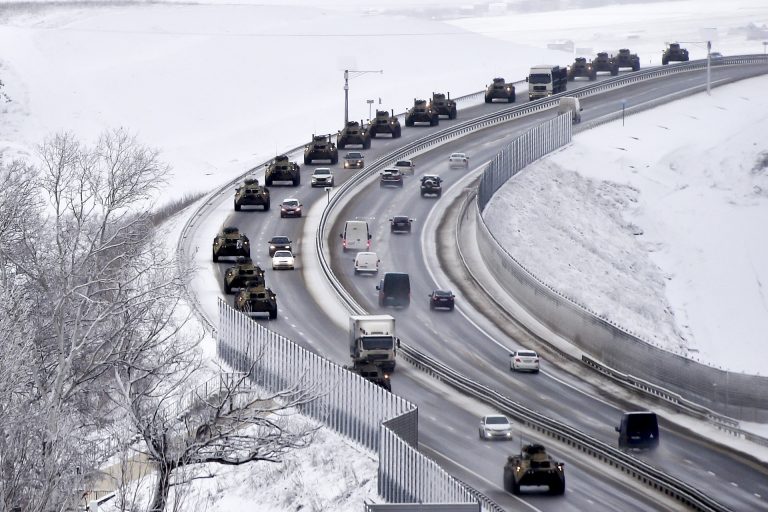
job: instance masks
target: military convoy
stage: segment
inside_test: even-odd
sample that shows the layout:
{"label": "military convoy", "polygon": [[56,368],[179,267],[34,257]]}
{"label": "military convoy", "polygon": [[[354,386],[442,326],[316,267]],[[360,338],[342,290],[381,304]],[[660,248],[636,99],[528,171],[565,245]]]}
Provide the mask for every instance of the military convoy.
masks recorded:
{"label": "military convoy", "polygon": [[337,147],[343,149],[350,144],[358,144],[362,145],[363,149],[369,149],[371,145],[371,132],[364,126],[362,122],[358,123],[357,121],[348,121],[343,129],[337,135]]}
{"label": "military convoy", "polygon": [[277,319],[277,305],[276,296],[271,289],[267,288],[263,282],[255,281],[250,281],[245,283],[244,287],[239,290],[235,298],[234,303],[235,309],[250,316],[260,313],[267,313],[270,319]]}
{"label": "military convoy", "polygon": [[328,160],[332,164],[338,163],[338,149],[331,139],[331,135],[315,135],[313,134],[311,142],[305,146],[304,155],[304,164],[307,165],[311,164],[315,160]]}
{"label": "military convoy", "polygon": [[394,115],[394,111],[392,110],[391,114],[385,110],[377,110],[375,119],[371,123],[368,128],[371,136],[373,138],[380,134],[390,134],[394,138],[399,138],[401,135],[401,126],[398,117]]}
{"label": "military convoy", "polygon": [[611,56],[606,52],[598,52],[596,58],[592,62],[592,67],[595,74],[599,72],[609,72],[613,77],[619,74],[619,67],[615,58]]}
{"label": "military convoy", "polygon": [[265,212],[270,209],[270,195],[269,190],[265,187],[260,185],[258,179],[252,178],[246,178],[243,185],[236,188],[234,200],[234,211],[241,211],[243,206],[261,206]]}
{"label": "military convoy", "polygon": [[405,123],[406,127],[413,127],[417,122],[422,123],[429,123],[430,126],[437,126],[439,123],[439,115],[433,107],[432,103],[428,103],[426,100],[414,98],[414,105],[407,112],[405,118]]}
{"label": "military convoy", "polygon": [[618,50],[618,54],[614,56],[617,65],[619,69],[626,68],[630,68],[634,71],[638,71],[640,68],[640,60],[638,55],[631,53],[629,49],[624,48]]}
{"label": "military convoy", "polygon": [[244,234],[240,233],[238,227],[229,226],[223,228],[215,237],[213,241],[212,254],[213,262],[218,262],[220,257],[250,257],[250,243],[248,237]]}
{"label": "military convoy", "polygon": [[250,257],[239,257],[235,266],[227,268],[223,279],[223,283],[225,294],[232,294],[234,290],[238,290],[244,287],[246,283],[265,284],[264,270],[254,264]]}
{"label": "military convoy", "polygon": [[587,59],[583,57],[577,57],[572,65],[568,68],[567,79],[568,81],[572,81],[579,77],[585,77],[591,80],[596,80],[596,72],[591,63],[587,62]]}
{"label": "military convoy", "polygon": [[433,110],[439,115],[443,115],[448,117],[448,119],[456,119],[457,115],[457,108],[455,100],[450,100],[450,93],[446,94],[433,92],[431,101],[430,102]]}
{"label": "military convoy", "polygon": [[520,454],[509,456],[504,467],[503,478],[504,491],[510,492],[516,495],[521,493],[521,486],[548,486],[549,493],[555,495],[562,495],[565,491],[564,463],[555,461],[547,452],[544,446],[539,444],[528,444],[523,446]]}
{"label": "military convoy", "polygon": [[498,77],[493,79],[492,83],[486,87],[485,98],[485,103],[492,103],[494,99],[501,99],[505,100],[509,103],[515,102],[516,98],[516,94],[514,85],[510,83],[506,83],[504,78]]}
{"label": "military convoy", "polygon": [[270,163],[266,164],[265,183],[268,186],[272,186],[275,181],[290,181],[293,186],[299,186],[301,181],[299,164],[289,161],[288,156],[284,155],[277,155]]}
{"label": "military convoy", "polygon": [[689,57],[688,50],[681,47],[679,43],[670,43],[668,47],[664,51],[662,55],[662,65],[666,65],[670,62],[685,62],[689,61]]}

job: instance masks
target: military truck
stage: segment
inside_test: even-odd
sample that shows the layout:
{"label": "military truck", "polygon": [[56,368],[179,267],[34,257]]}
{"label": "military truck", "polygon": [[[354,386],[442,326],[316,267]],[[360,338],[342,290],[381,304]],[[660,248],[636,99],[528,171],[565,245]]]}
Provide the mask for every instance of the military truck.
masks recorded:
{"label": "military truck", "polygon": [[502,99],[510,103],[514,102],[516,98],[516,94],[514,85],[510,83],[506,83],[504,78],[498,77],[493,79],[492,83],[486,87],[485,98],[485,103],[492,103],[494,99]]}
{"label": "military truck", "polygon": [[414,98],[414,105],[407,112],[405,118],[405,125],[408,127],[412,127],[416,122],[425,123],[429,123],[430,126],[435,126],[439,124],[439,116],[433,108],[432,104],[427,102],[426,100]]}
{"label": "military truck", "polygon": [[226,294],[232,294],[234,290],[238,290],[242,288],[249,282],[264,285],[265,283],[264,270],[254,264],[251,258],[243,257],[238,257],[237,261],[235,266],[227,268],[223,280],[223,286]]}
{"label": "military truck", "polygon": [[596,76],[596,73],[591,63],[588,63],[586,58],[582,57],[577,57],[572,65],[568,67],[567,78],[568,81],[572,81],[579,77],[585,77],[591,80],[595,80]]}
{"label": "military truck", "polygon": [[291,181],[293,186],[299,186],[301,181],[299,164],[289,161],[288,156],[284,155],[279,155],[266,165],[265,182],[266,186],[272,186],[275,181]]}
{"label": "military truck", "polygon": [[362,122],[358,123],[357,121],[348,121],[345,127],[337,134],[337,146],[342,149],[351,144],[358,144],[362,145],[363,149],[369,149],[371,145],[371,136],[370,131],[366,128]]}
{"label": "military truck", "polygon": [[520,493],[520,486],[549,486],[549,494],[558,495],[564,494],[565,486],[564,463],[555,461],[547,452],[544,446],[539,444],[528,444],[523,446],[520,454],[509,456],[504,467],[503,478],[504,489],[516,495]]}
{"label": "military truck", "polygon": [[332,164],[338,163],[338,149],[331,139],[331,135],[315,135],[313,134],[311,142],[305,146],[304,155],[304,164],[307,165],[311,164],[315,160],[328,160]]}
{"label": "military truck", "polygon": [[375,118],[369,127],[370,136],[373,138],[380,134],[391,134],[392,138],[399,138],[401,135],[401,126],[398,117],[394,115],[394,110],[391,111],[391,114],[385,110],[377,110]]}
{"label": "military truck", "polygon": [[241,211],[243,206],[261,206],[265,212],[270,209],[270,195],[269,190],[265,187],[260,185],[258,179],[252,178],[246,178],[243,185],[236,188],[234,200],[234,211]]}
{"label": "military truck", "polygon": [[270,319],[277,319],[277,306],[276,295],[268,288],[264,284],[257,281],[248,281],[239,291],[235,297],[234,304],[235,309],[248,315],[253,316],[259,313],[267,313]]}
{"label": "military truck", "polygon": [[420,194],[422,198],[429,195],[432,196],[441,197],[442,189],[442,178],[436,175],[425,175],[421,177]]}
{"label": "military truck", "polygon": [[229,226],[223,228],[215,237],[213,241],[212,254],[213,262],[218,262],[220,257],[239,257],[241,256],[250,257],[250,243],[248,237],[244,234],[240,233],[238,228],[233,226]]}
{"label": "military truck", "polygon": [[595,74],[599,72],[609,72],[613,76],[618,75],[619,69],[618,64],[614,58],[609,56],[608,52],[598,52],[596,58],[592,62],[592,67]]}
{"label": "military truck", "polygon": [[619,68],[630,68],[634,71],[638,71],[640,68],[640,60],[638,55],[631,53],[629,49],[624,48],[618,50],[618,53],[614,57]]}
{"label": "military truck", "polygon": [[679,43],[670,43],[668,47],[663,51],[662,58],[662,65],[666,65],[670,62],[674,61],[679,62],[685,62],[689,60],[688,50],[681,47]]}
{"label": "military truck", "polygon": [[380,386],[386,390],[391,392],[390,376],[379,366],[373,363],[359,362],[355,362],[352,367],[344,366],[345,369],[357,374],[375,384]]}
{"label": "military truck", "polygon": [[446,116],[450,119],[456,119],[457,115],[457,109],[456,102],[450,99],[450,93],[446,94],[433,92],[432,94],[431,105],[434,111],[436,111],[438,115],[442,115]]}

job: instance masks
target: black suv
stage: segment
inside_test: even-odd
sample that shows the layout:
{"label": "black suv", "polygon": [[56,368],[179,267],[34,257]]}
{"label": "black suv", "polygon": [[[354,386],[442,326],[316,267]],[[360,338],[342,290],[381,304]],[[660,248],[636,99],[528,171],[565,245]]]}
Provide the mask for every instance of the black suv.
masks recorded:
{"label": "black suv", "polygon": [[274,236],[268,241],[269,247],[269,257],[273,256],[276,251],[281,250],[287,250],[292,251],[292,241],[286,236]]}
{"label": "black suv", "polygon": [[435,290],[429,295],[430,299],[430,309],[442,308],[446,308],[450,310],[454,310],[455,297],[451,290]]}
{"label": "black suv", "polygon": [[394,233],[397,232],[404,232],[411,233],[411,225],[414,220],[406,216],[395,216],[389,219],[390,221],[390,231]]}
{"label": "black suv", "polygon": [[442,178],[436,175],[423,175],[421,179],[420,193],[422,197],[427,196],[427,195],[440,197],[442,192]]}

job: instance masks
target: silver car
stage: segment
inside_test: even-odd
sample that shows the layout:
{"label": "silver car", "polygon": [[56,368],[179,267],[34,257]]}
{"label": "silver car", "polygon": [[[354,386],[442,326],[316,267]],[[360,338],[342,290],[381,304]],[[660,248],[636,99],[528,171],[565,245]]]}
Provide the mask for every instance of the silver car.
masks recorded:
{"label": "silver car", "polygon": [[492,440],[496,439],[501,440],[512,440],[512,424],[506,416],[502,415],[488,415],[481,418],[479,429],[479,438],[482,440]]}
{"label": "silver car", "polygon": [[540,363],[538,354],[534,351],[530,350],[519,350],[510,354],[510,369],[513,371],[530,371],[534,373],[538,373],[540,368]]}

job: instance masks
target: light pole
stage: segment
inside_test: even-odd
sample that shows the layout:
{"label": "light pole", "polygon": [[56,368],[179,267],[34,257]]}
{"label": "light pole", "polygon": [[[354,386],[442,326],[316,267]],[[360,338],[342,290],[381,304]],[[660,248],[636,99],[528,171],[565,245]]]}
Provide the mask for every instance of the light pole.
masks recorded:
{"label": "light pole", "polygon": [[350,73],[354,74],[353,77],[361,75],[367,73],[383,73],[383,70],[352,70],[344,69],[344,78],[345,82],[344,87],[345,100],[344,115],[344,126],[346,127],[348,120],[348,97],[349,83]]}
{"label": "light pole", "polygon": [[768,41],[766,41],[762,42],[762,43],[764,47],[764,56],[766,53],[766,49],[768,46]]}
{"label": "light pole", "polygon": [[372,99],[365,100],[369,106],[369,122],[370,122],[372,114],[372,105],[374,102],[374,100]]}
{"label": "light pole", "polygon": [[[707,55],[706,78],[706,91],[709,96],[711,92],[711,39],[707,39],[706,41],[680,41],[678,42],[683,43],[700,44],[705,43],[707,48]],[[704,29],[707,30],[715,30],[713,29]]]}

